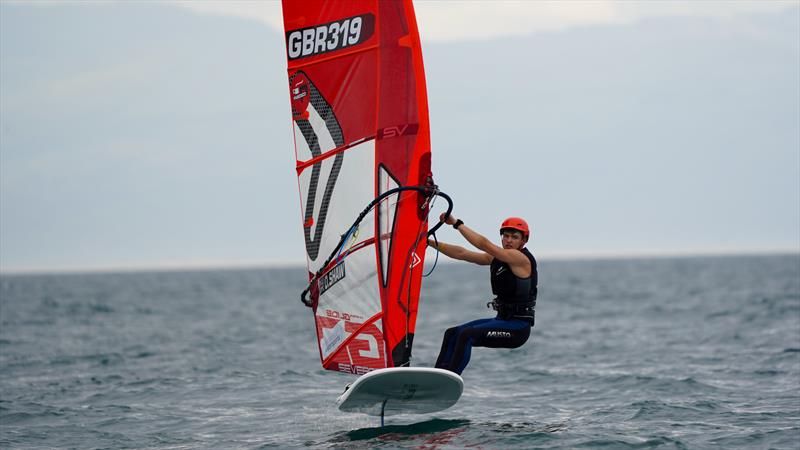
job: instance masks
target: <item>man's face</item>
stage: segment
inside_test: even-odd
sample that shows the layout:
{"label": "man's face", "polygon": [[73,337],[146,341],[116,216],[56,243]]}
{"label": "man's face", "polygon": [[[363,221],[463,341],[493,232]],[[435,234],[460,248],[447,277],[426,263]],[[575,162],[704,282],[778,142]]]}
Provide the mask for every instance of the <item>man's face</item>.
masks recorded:
{"label": "man's face", "polygon": [[525,243],[525,241],[522,232],[515,230],[503,230],[501,234],[502,244],[503,248],[508,249],[520,249]]}

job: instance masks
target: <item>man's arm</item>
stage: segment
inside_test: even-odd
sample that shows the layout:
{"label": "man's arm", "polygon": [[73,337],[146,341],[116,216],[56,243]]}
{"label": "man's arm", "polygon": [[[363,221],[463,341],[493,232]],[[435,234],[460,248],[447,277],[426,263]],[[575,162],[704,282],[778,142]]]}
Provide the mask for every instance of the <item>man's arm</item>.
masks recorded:
{"label": "man's arm", "polygon": [[[518,276],[525,277],[529,276],[532,268],[528,259],[521,251],[514,249],[505,249],[495,244],[491,241],[468,227],[462,223],[457,229],[467,241],[472,245],[482,251],[488,261],[485,265],[490,264],[493,257],[508,264],[514,273]],[[445,222],[452,225],[456,223],[457,219],[451,215],[445,219]],[[465,252],[476,254],[481,254],[477,252],[471,252],[465,249]]]}
{"label": "man's arm", "polygon": [[428,246],[438,249],[440,252],[449,257],[460,260],[474,263],[480,265],[491,265],[492,256],[486,253],[471,251],[459,246],[442,242],[435,242],[429,238],[428,241]]}

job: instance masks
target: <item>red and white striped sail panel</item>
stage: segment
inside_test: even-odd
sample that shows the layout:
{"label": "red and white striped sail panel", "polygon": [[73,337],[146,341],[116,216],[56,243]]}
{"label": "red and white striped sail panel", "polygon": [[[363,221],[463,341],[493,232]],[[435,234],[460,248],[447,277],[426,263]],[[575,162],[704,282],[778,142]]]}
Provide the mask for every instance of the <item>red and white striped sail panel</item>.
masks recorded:
{"label": "red and white striped sail panel", "polygon": [[411,0],[282,0],[288,65],[288,76],[301,207],[301,222],[305,239],[309,277],[323,270],[314,289],[314,316],[322,365],[327,369],[359,374],[375,369],[408,364],[414,333],[426,240],[428,208],[422,193],[408,190],[383,199],[347,237],[345,244],[327,267],[322,266],[363,209],[380,194],[398,186],[424,186],[430,177],[430,143],[426,91],[420,41]]}

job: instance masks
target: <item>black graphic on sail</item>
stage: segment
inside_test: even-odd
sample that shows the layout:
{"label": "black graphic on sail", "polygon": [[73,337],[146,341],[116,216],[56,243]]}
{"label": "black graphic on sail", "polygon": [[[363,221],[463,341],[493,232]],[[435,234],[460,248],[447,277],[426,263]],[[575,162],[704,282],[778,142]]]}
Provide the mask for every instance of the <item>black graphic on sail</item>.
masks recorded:
{"label": "black graphic on sail", "polygon": [[[289,78],[292,91],[292,106],[295,122],[300,130],[311,152],[313,159],[323,154],[319,143],[320,139],[308,119],[308,109],[309,103],[324,121],[326,130],[337,148],[344,145],[344,139],[341,127],[330,105],[321,94],[316,87],[301,70]],[[332,194],[343,162],[344,152],[340,152],[334,156],[332,167],[328,175],[319,209],[318,217],[314,220],[314,210],[316,205],[318,184],[322,175],[322,160],[312,165],[312,172],[306,202],[304,216],[304,231],[307,254],[311,260],[316,260],[319,255],[319,249]]]}

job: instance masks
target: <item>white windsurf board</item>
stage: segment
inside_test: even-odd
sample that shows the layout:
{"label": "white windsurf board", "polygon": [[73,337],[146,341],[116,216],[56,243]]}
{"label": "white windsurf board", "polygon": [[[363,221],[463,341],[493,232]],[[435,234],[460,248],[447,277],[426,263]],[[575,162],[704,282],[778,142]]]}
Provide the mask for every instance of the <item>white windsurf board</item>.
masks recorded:
{"label": "white windsurf board", "polygon": [[463,380],[458,374],[443,369],[416,367],[399,367],[374,370],[362,376],[353,382],[337,400],[337,404],[340,410],[348,412],[358,412],[376,416],[399,414],[418,414],[436,412],[449,408],[457,402],[463,391]]}

